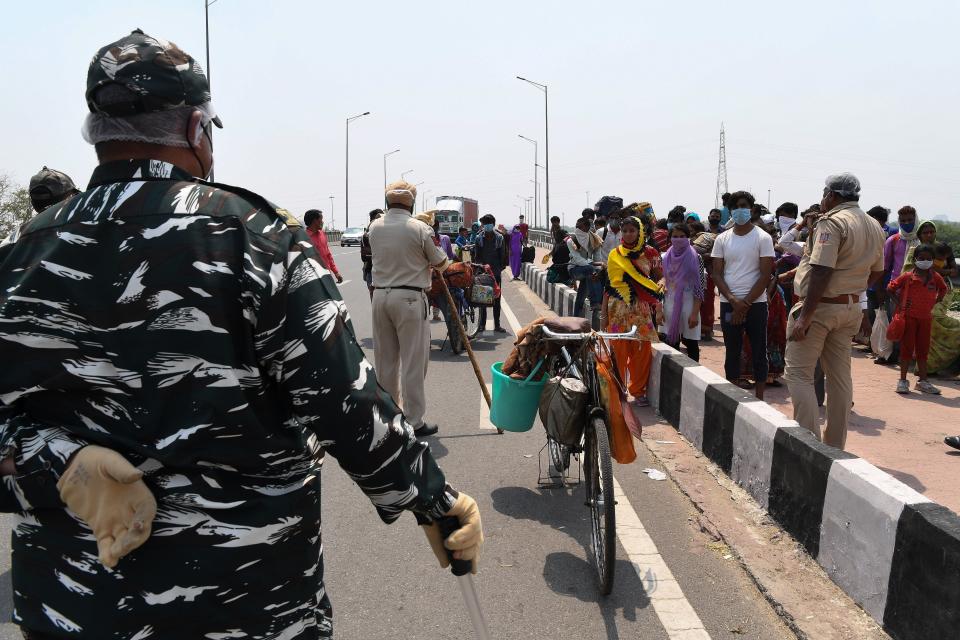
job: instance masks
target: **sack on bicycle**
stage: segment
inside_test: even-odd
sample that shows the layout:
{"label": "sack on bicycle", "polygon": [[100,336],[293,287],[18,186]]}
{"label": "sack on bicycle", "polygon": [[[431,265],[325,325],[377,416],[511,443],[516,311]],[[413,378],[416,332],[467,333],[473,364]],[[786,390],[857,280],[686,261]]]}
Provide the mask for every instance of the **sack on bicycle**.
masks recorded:
{"label": "sack on bicycle", "polygon": [[541,395],[538,410],[541,421],[549,437],[562,444],[572,448],[579,448],[583,433],[586,419],[585,412],[589,394],[585,384],[577,378],[556,376],[548,380]]}

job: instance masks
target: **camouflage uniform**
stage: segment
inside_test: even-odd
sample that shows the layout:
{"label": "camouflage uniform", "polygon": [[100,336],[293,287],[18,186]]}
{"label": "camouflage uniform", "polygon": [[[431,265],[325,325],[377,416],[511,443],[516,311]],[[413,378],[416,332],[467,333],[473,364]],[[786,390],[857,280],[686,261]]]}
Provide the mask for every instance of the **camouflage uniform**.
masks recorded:
{"label": "camouflage uniform", "polygon": [[[319,449],[329,451],[374,504],[383,521],[392,522],[406,509],[431,519],[449,511],[455,498],[425,444],[417,442],[410,426],[377,381],[356,340],[343,302],[305,234],[291,217],[253,193],[198,181],[171,164],[149,160],[101,164],[86,191],[39,214],[0,250],[0,356],[0,398],[4,405],[0,436],[14,454],[19,476],[5,479],[1,505],[18,513],[13,540],[14,620],[26,629],[56,637],[137,638],[330,638],[330,608],[322,582]],[[91,442],[113,448],[143,470],[160,506],[151,539],[110,571],[99,564],[90,529],[63,507],[54,484],[73,450]]]}

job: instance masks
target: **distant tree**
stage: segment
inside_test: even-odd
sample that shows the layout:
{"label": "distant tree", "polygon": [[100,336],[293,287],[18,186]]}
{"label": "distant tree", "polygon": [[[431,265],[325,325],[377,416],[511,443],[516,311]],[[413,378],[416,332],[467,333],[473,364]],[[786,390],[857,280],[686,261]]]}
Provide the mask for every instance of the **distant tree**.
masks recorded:
{"label": "distant tree", "polygon": [[953,249],[955,255],[960,257],[960,223],[944,221],[936,221],[937,229],[937,240],[949,244]]}
{"label": "distant tree", "polygon": [[0,174],[0,239],[6,238],[34,215],[34,211],[29,196],[28,188],[18,185],[9,175]]}

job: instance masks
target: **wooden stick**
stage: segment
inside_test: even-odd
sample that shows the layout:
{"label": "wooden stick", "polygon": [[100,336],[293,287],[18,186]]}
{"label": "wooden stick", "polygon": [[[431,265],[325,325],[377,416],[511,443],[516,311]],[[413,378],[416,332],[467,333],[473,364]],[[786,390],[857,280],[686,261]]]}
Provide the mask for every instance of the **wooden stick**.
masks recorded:
{"label": "wooden stick", "polygon": [[[492,400],[483,377],[475,355],[470,344],[470,340],[458,312],[453,298],[449,290],[445,277],[441,273],[440,278],[450,312],[455,320],[464,345],[466,349],[485,400],[489,409],[492,404]],[[499,428],[498,433],[504,433]]]}

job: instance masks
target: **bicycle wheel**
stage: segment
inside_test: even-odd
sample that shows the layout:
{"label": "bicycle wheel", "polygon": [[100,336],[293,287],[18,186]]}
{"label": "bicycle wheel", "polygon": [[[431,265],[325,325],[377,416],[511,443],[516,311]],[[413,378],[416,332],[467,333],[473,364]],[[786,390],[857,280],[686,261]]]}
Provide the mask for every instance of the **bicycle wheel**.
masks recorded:
{"label": "bicycle wheel", "polygon": [[548,438],[548,450],[551,463],[556,471],[562,474],[569,468],[570,460],[570,450],[564,445],[559,443],[552,438]]}
{"label": "bicycle wheel", "polygon": [[613,493],[612,463],[610,453],[606,424],[602,417],[593,417],[585,435],[584,468],[587,499],[587,505],[591,512],[591,543],[593,554],[593,561],[597,570],[599,591],[603,595],[608,595],[612,590],[614,580],[615,558],[615,503]]}
{"label": "bicycle wheel", "polygon": [[477,336],[480,330],[479,321],[479,313],[477,308],[469,303],[463,306],[461,318],[468,336],[471,339]]}

